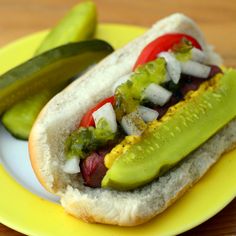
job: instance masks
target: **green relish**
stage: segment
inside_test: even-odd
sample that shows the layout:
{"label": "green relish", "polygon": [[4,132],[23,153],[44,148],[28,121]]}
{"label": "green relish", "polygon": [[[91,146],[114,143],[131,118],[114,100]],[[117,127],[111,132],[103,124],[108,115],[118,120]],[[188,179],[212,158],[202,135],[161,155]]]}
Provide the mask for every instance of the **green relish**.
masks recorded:
{"label": "green relish", "polygon": [[73,131],[67,139],[65,145],[65,151],[67,159],[69,159],[75,157],[75,156],[79,158],[84,159],[90,153],[107,144],[107,142],[115,139],[116,135],[117,134],[113,133],[107,121],[103,118],[101,118],[98,123],[96,127],[96,128],[91,126],[87,128],[81,127],[77,130]]}
{"label": "green relish", "polygon": [[166,77],[166,63],[164,58],[159,58],[155,60],[147,63],[138,67],[131,76],[131,79],[117,87],[115,94],[116,105],[115,109],[117,120],[121,120],[122,117],[126,114],[128,114],[136,110],[139,105],[143,99],[143,92],[147,86],[153,83],[160,84],[164,82]]}
{"label": "green relish", "polygon": [[173,49],[172,47],[172,52],[173,52],[177,60],[182,61],[180,62],[185,62],[191,59],[192,55],[191,51],[193,47],[192,42],[186,39],[187,38],[183,38],[178,44],[174,45]]}
{"label": "green relish", "polygon": [[[136,69],[131,76],[130,80],[118,86],[115,91],[115,99],[116,103],[114,107],[116,118],[120,123],[122,117],[135,111],[139,105],[145,102],[145,98],[143,94],[144,90],[152,83],[161,85],[173,92],[179,89],[179,85],[172,82],[173,81],[165,82],[167,74],[166,66],[166,62],[164,58],[161,57],[138,67]],[[105,118],[101,118],[95,128],[91,126],[86,128],[82,127],[72,132],[66,141],[65,148],[65,152],[68,159],[76,156],[77,157],[83,159],[87,157],[92,152],[106,145],[110,142],[114,142],[121,138],[124,134],[119,132],[119,130],[114,134]],[[172,48],[172,52],[179,61],[186,61],[191,59],[191,50],[193,47],[189,40],[183,39]]]}

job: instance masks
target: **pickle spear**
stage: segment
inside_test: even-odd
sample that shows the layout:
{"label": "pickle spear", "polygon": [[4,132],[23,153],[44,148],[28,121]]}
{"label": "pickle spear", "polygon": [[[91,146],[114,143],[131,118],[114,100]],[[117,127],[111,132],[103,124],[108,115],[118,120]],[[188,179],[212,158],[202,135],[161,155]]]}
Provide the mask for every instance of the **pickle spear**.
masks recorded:
{"label": "pickle spear", "polygon": [[148,183],[159,176],[182,160],[188,154],[203,143],[232,119],[236,116],[236,107],[234,103],[236,99],[236,70],[230,70],[223,75],[219,74],[220,78],[216,78],[202,85],[198,91],[193,92],[191,96],[171,110],[165,119],[158,121],[154,121],[150,127],[144,134],[140,141],[133,145],[122,155],[116,160],[106,174],[102,181],[102,187],[107,187],[124,190],[131,190]]}
{"label": "pickle spear", "polygon": [[46,89],[35,95],[30,96],[22,101],[17,103],[10,109],[5,112],[2,118],[2,122],[3,124],[10,133],[15,137],[19,139],[24,139],[24,140],[28,139],[29,134],[33,124],[36,119],[39,112],[46,103],[53,97],[55,93],[60,91],[61,89],[50,90]]}
{"label": "pickle spear", "polygon": [[66,44],[70,42],[76,42],[88,39],[92,37],[95,31],[97,22],[96,7],[94,3],[90,1],[86,1],[77,5],[69,11],[67,15],[52,29],[43,41],[37,50],[36,55],[40,54],[55,47],[60,46]]}
{"label": "pickle spear", "polygon": [[[51,30],[48,35],[43,41],[37,50],[35,54],[37,55],[56,47],[70,42],[74,42],[89,39],[94,33],[96,28],[97,18],[96,11],[96,7],[94,3],[89,1],[81,3],[77,5],[60,21],[58,25]],[[64,83],[59,89],[55,90],[56,89],[51,90],[47,88],[32,96],[30,96],[15,104],[3,115],[2,120],[3,125],[5,126],[12,135],[20,139],[28,139],[29,134],[32,126],[38,114],[44,105],[58,92],[65,87]]]}
{"label": "pickle spear", "polygon": [[96,63],[113,51],[112,47],[104,41],[100,40],[92,40],[76,43],[72,43],[50,50],[12,69],[6,73],[0,76],[0,115],[18,101],[38,92],[46,88],[52,89],[68,80],[93,64]]}

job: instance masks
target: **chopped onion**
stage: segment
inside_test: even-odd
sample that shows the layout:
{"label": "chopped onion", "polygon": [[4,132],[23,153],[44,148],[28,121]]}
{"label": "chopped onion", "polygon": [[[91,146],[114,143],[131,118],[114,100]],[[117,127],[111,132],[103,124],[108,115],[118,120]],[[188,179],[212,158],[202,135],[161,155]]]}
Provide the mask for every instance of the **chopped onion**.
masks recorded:
{"label": "chopped onion", "polygon": [[80,159],[76,157],[70,159],[68,159],[63,167],[63,171],[66,173],[71,174],[75,174],[80,172],[80,167],[79,165]]}
{"label": "chopped onion", "polygon": [[117,125],[115,112],[111,103],[106,103],[92,114],[92,115],[94,119],[96,127],[98,123],[101,118],[104,118],[108,123],[113,133],[114,131],[114,134],[117,130]]}
{"label": "chopped onion", "polygon": [[158,105],[162,106],[169,100],[172,95],[172,93],[164,88],[156,84],[152,83],[144,90],[144,97],[148,99],[150,101],[156,105]]}
{"label": "chopped onion", "polygon": [[155,120],[156,120],[159,115],[159,113],[157,111],[144,106],[139,106],[138,109],[138,111],[141,117],[145,122],[149,122]]}
{"label": "chopped onion", "polygon": [[113,94],[114,94],[117,87],[126,82],[131,78],[132,73],[128,73],[130,74],[127,74],[121,77],[116,81],[112,87],[112,90]]}
{"label": "chopped onion", "polygon": [[159,54],[158,57],[162,57],[166,60],[167,66],[167,70],[170,77],[176,85],[180,79],[181,73],[181,68],[180,63],[171,53],[167,52],[163,52]]}
{"label": "chopped onion", "polygon": [[181,70],[183,74],[185,74],[193,76],[200,78],[208,78],[211,70],[211,67],[201,64],[200,63],[189,60],[189,61],[181,63]]}
{"label": "chopped onion", "polygon": [[141,135],[144,130],[145,130],[146,126],[145,122],[142,119],[140,115],[137,111],[130,113],[127,115],[123,116],[121,121],[121,125],[125,132],[129,135],[137,135],[137,136]]}
{"label": "chopped onion", "polygon": [[194,61],[196,61],[202,63],[206,60],[206,56],[204,52],[194,47],[195,48],[192,48],[191,52],[192,54],[192,58],[190,58]]}

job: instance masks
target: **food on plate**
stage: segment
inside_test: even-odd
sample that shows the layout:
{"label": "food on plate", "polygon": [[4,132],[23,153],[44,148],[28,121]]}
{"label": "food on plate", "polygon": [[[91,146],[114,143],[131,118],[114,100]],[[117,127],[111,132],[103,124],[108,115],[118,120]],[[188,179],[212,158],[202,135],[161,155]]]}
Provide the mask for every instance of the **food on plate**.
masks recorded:
{"label": "food on plate", "polygon": [[95,30],[96,30],[97,20],[96,5],[91,1],[85,1],[73,7],[66,15],[49,33],[45,38],[39,47],[36,51],[36,55],[38,55],[53,48],[72,42],[76,42],[86,40],[93,37]]}
{"label": "food on plate", "polygon": [[[43,89],[50,89],[50,91],[41,94],[45,100],[47,96],[52,96],[53,91],[63,87],[73,77],[90,66],[96,63],[113,51],[112,47],[104,41],[100,40],[92,40],[76,43],[72,43],[51,50],[29,60],[0,76],[0,112],[1,114],[8,109],[18,101],[38,92]],[[19,119],[19,113],[24,117],[26,115],[21,113],[21,109],[25,109],[24,105],[28,104],[30,102],[26,101],[22,105],[18,105],[13,111],[14,115],[18,112],[18,117],[12,116],[11,110],[7,112],[2,121],[5,126],[18,138],[27,139],[29,130],[25,130],[25,134],[20,132],[23,127],[18,126],[17,119]],[[38,113],[32,110],[27,115],[30,119],[34,120]],[[33,100],[32,105],[35,109],[35,104]]]}
{"label": "food on plate", "polygon": [[[55,93],[60,91],[63,87],[63,86],[58,86],[54,89],[50,90],[46,89],[35,95],[32,95],[25,99],[21,102],[16,103],[13,107],[6,111],[2,117],[2,123],[7,130],[16,138],[18,139],[27,140],[31,129],[33,124],[36,119],[39,112],[42,108],[55,94]],[[65,86],[69,84],[65,82],[64,86]]]}
{"label": "food on plate", "polygon": [[[94,3],[89,1],[87,1],[79,4],[72,8],[64,18],[52,29],[49,32],[36,51],[35,55],[41,54],[56,47],[67,44],[73,42],[77,42],[89,39],[92,37],[96,29],[97,18],[96,15],[96,7]],[[40,111],[43,107],[54,95],[65,87],[69,83],[64,83],[57,88],[51,88],[53,89],[46,88],[42,91],[39,91],[34,95],[29,96],[15,104],[3,114],[2,119],[3,124],[8,130],[12,134],[17,138],[24,139],[28,139],[29,134],[35,120]],[[95,62],[91,57],[91,63]],[[77,71],[81,73],[83,71]]]}
{"label": "food on plate", "polygon": [[32,165],[39,180],[46,189],[61,197],[61,203],[67,212],[87,222],[93,222],[127,226],[137,225],[145,222],[162,212],[176,200],[204,175],[223,153],[233,148],[236,142],[236,127],[235,123],[236,109],[233,103],[236,95],[236,71],[232,69],[223,69],[219,67],[221,59],[205,41],[201,32],[192,20],[181,14],[174,14],[156,23],[146,33],[115,52],[102,61],[88,73],[70,85],[50,101],[44,108],[37,119],[30,134],[29,149]]}

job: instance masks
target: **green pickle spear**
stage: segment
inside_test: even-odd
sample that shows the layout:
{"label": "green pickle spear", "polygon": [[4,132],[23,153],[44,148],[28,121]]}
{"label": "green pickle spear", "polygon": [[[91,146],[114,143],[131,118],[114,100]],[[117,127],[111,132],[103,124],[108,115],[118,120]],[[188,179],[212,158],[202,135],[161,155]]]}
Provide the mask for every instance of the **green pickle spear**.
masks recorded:
{"label": "green pickle spear", "polygon": [[96,27],[97,20],[96,7],[94,3],[90,1],[86,1],[77,5],[69,11],[67,15],[51,30],[39,47],[36,52],[36,55],[40,54],[46,51],[61,45],[66,44],[70,42],[76,42],[88,39],[92,37],[95,31]]}
{"label": "green pickle spear", "polygon": [[[36,55],[40,54],[58,46],[72,42],[80,41],[88,39],[94,34],[96,28],[97,16],[96,11],[96,7],[94,3],[90,1],[80,3],[73,8],[68,13],[59,23],[59,24],[52,29],[43,41],[37,50]],[[50,90],[46,88],[41,92],[33,96],[28,97],[19,102],[14,105],[4,114],[2,118],[2,122],[7,129],[16,137],[22,139],[28,139],[29,134],[32,126],[38,114],[44,105],[58,92],[65,87],[64,83],[60,88],[56,90],[54,89]],[[88,64],[89,67],[89,61]]]}
{"label": "green pickle spear", "polygon": [[42,108],[55,93],[56,91],[58,92],[59,90],[53,91],[55,90],[50,90],[46,89],[48,90],[44,90],[38,94],[30,96],[29,98],[25,99],[21,102],[18,103],[12,107],[12,109],[7,110],[3,117],[2,118],[2,122],[4,125],[10,132],[14,137],[21,139],[28,139],[28,136],[32,127],[32,125],[34,121],[37,117],[39,112]]}
{"label": "green pickle spear", "polygon": [[[36,93],[41,90],[47,88],[53,91],[55,87],[59,86],[90,66],[96,63],[113,51],[112,47],[104,41],[100,40],[92,40],[68,44],[48,51],[12,69],[6,73],[0,76],[0,114],[1,114],[8,109],[18,101]],[[12,126],[18,126],[21,124],[19,123],[14,124],[14,117],[12,117]],[[28,108],[30,109],[34,106],[38,106],[38,104],[31,104]],[[16,109],[20,107],[18,105]]]}
{"label": "green pickle spear", "polygon": [[180,161],[193,150],[203,143],[216,132],[236,116],[236,107],[234,102],[236,99],[236,70],[229,70],[216,83],[213,87],[209,87],[203,90],[196,92],[197,96],[190,97],[188,101],[184,101],[180,107],[169,114],[170,119],[164,119],[157,125],[151,125],[139,142],[135,144],[115,161],[102,180],[102,187],[107,188],[113,188],[123,190],[131,190],[148,183],[162,174]]}

